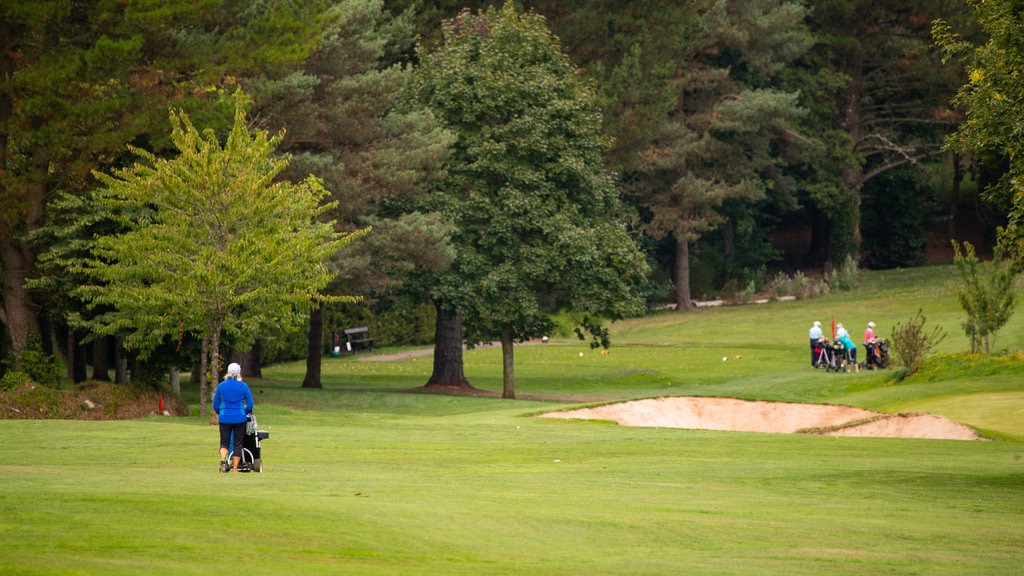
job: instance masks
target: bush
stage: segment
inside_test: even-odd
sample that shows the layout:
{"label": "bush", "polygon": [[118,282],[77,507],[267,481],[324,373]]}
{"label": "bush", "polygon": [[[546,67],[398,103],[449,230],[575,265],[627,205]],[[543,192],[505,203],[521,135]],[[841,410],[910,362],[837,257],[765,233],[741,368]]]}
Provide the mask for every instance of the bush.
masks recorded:
{"label": "bush", "polygon": [[810,297],[812,295],[809,280],[803,272],[798,270],[793,275],[791,283],[791,290],[793,295],[801,299]]}
{"label": "bush", "polygon": [[963,253],[957,242],[953,239],[952,244],[955,255],[954,260],[962,283],[953,287],[962,307],[968,315],[967,321],[961,323],[970,341],[972,353],[977,353],[982,347],[987,355],[990,351],[990,342],[1011,317],[1015,303],[1014,284],[1016,276],[1012,261],[1005,258],[1006,249],[1002,241],[997,245],[992,261],[982,263],[976,256],[974,247],[968,242],[963,242]]}
{"label": "bush", "polygon": [[28,335],[26,343],[19,356],[19,367],[31,380],[40,385],[51,387],[57,386],[60,380],[60,367],[53,355],[45,353],[41,336],[37,332],[33,332]]}
{"label": "bush", "polygon": [[0,379],[0,392],[9,392],[32,382],[32,380],[27,374],[22,371],[16,370],[8,370]]}
{"label": "bush", "polygon": [[926,319],[920,309],[916,315],[905,323],[897,323],[892,331],[891,346],[897,360],[906,370],[905,376],[916,373],[923,367],[932,348],[944,339],[946,334],[941,327],[936,327],[927,335],[924,330]]}
{"label": "bush", "polygon": [[855,287],[858,276],[858,264],[856,258],[849,254],[840,268],[833,270],[829,278],[829,283],[838,290],[845,291],[851,290]]}
{"label": "bush", "polygon": [[792,292],[791,286],[792,282],[788,275],[780,270],[770,282],[770,290],[774,296],[779,297],[790,295]]}

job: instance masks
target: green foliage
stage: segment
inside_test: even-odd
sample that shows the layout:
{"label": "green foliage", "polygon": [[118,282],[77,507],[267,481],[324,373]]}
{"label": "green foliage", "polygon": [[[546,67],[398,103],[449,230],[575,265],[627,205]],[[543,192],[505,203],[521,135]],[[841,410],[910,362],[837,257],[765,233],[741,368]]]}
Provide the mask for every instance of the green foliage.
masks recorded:
{"label": "green foliage", "polygon": [[806,298],[812,296],[811,289],[809,280],[801,270],[797,270],[792,277],[790,286],[791,294],[800,298]]}
{"label": "green foliage", "polygon": [[211,129],[201,134],[182,111],[171,111],[172,138],[180,154],[172,159],[159,159],[144,150],[133,149],[143,160],[112,175],[95,174],[107,187],[95,191],[94,200],[109,209],[126,231],[99,237],[92,257],[82,268],[96,283],[81,287],[77,293],[93,307],[108,307],[100,333],[124,334],[126,346],[145,356],[166,338],[179,339],[184,331],[200,335],[203,341],[203,369],[209,356],[211,373],[217,378],[222,330],[236,348],[245,349],[264,332],[288,331],[300,325],[319,301],[351,301],[350,297],[320,295],[336,274],[326,264],[338,249],[368,230],[346,235],[334,232],[333,223],[318,220],[333,205],[320,203],[329,195],[314,176],[299,184],[274,180],[289,161],[271,156],[281,137],[247,129],[242,94],[236,94],[234,125],[223,146]]}
{"label": "green foliage", "polygon": [[931,190],[925,188],[919,170],[904,169],[892,171],[877,177],[866,184],[862,195],[861,248],[866,252],[865,263],[871,269],[884,269],[917,266],[923,263],[928,240],[926,225],[932,216],[931,206],[928,200]]}
{"label": "green foliage", "polygon": [[[793,189],[782,172],[783,156],[772,152],[781,148],[796,151],[809,141],[797,134],[796,124],[804,112],[799,108],[797,91],[784,91],[777,87],[776,75],[783,66],[811,46],[801,23],[804,8],[795,3],[734,2],[727,9],[724,3],[674,5],[664,21],[646,23],[653,28],[640,47],[663,57],[658,64],[674,63],[672,69],[637,80],[640,90],[618,82],[622,107],[641,118],[645,124],[626,133],[641,140],[627,143],[636,150],[636,159],[628,163],[626,194],[651,214],[644,230],[656,238],[669,237],[676,239],[675,282],[679,307],[690,308],[689,245],[729,222],[736,225],[727,229],[724,245],[745,244],[742,249],[726,254],[722,268],[731,280],[747,284],[774,254],[761,250],[757,242],[766,236],[756,214],[768,205],[791,210]],[[637,113],[635,97],[642,90],[652,93],[655,109]],[[735,241],[744,228],[756,238]],[[633,55],[622,66],[636,66]],[[679,33],[693,26],[692,34]],[[672,97],[662,98],[659,88]],[[712,252],[724,252],[717,245]]]}
{"label": "green foliage", "polygon": [[891,347],[896,359],[906,370],[906,374],[914,374],[920,371],[925,364],[932,349],[945,338],[946,334],[941,326],[934,327],[930,333],[925,333],[924,326],[926,319],[921,309],[916,314],[904,323],[897,322],[893,329],[891,339]]}
{"label": "green foliage", "polygon": [[429,304],[421,304],[414,307],[386,311],[376,314],[371,324],[374,336],[379,338],[378,345],[385,346],[429,345],[433,343],[436,317],[436,308]]}
{"label": "green foliage", "polygon": [[0,391],[9,392],[17,389],[28,384],[32,383],[32,379],[24,372],[20,370],[9,369],[4,372],[3,377],[0,377]]}
{"label": "green foliage", "polygon": [[1011,318],[1015,301],[1015,280],[1017,275],[1013,262],[1005,258],[1006,248],[1002,241],[997,245],[992,261],[980,262],[976,255],[974,246],[965,241],[962,247],[953,239],[954,260],[961,282],[953,288],[961,306],[967,314],[967,319],[962,325],[971,343],[971,353],[979,352],[982,347],[987,355],[990,351],[990,343],[995,337],[997,333]]}
{"label": "green foliage", "polygon": [[859,272],[857,259],[852,255],[847,255],[844,260],[842,266],[831,271],[827,278],[829,285],[833,288],[842,291],[848,291],[852,290],[856,287],[859,276]]}
{"label": "green foliage", "polygon": [[973,153],[982,162],[993,166],[1007,160],[1009,168],[998,182],[987,191],[991,199],[1008,208],[1008,222],[1005,232],[1009,252],[1019,265],[1024,261],[1024,48],[1020,40],[1024,35],[1024,15],[1019,0],[970,0],[969,4],[988,39],[985,44],[975,45],[955,32],[945,20],[936,20],[931,32],[944,53],[944,62],[954,57],[966,60],[968,83],[961,87],[953,102],[966,112],[966,120],[947,141],[948,148]]}
{"label": "green foliage", "polygon": [[775,297],[780,297],[790,295],[792,291],[790,278],[784,271],[780,271],[769,281],[769,289]]}
{"label": "green foliage", "polygon": [[44,350],[41,335],[37,332],[31,332],[25,346],[18,357],[18,365],[21,371],[30,379],[37,384],[48,387],[56,387],[60,380],[60,366],[53,354],[47,354]]}
{"label": "green foliage", "polygon": [[641,312],[643,302],[636,289],[644,284],[647,264],[617,219],[619,206],[610,175],[603,168],[602,155],[610,142],[600,133],[601,119],[592,88],[582,81],[541,18],[534,13],[520,14],[507,2],[503,8],[474,14],[466,10],[445,24],[443,44],[434,51],[420,50],[421,66],[409,92],[413,100],[430,108],[441,123],[459,136],[447,167],[447,177],[429,203],[456,224],[453,238],[456,254],[452,269],[436,282],[432,294],[463,314],[469,340],[475,343],[493,341],[508,327],[517,341],[545,335],[551,326],[547,314],[556,305],[617,319]]}
{"label": "green foliage", "polygon": [[292,325],[302,320],[300,313],[309,310],[318,290],[333,277],[322,262],[347,240],[331,231],[330,224],[314,220],[330,206],[318,205],[326,194],[315,179],[299,185],[272,182],[287,160],[272,160],[269,156],[278,140],[260,132],[249,134],[242,109],[236,109],[235,126],[223,149],[212,132],[201,135],[183,114],[172,112],[173,136],[181,154],[173,160],[159,160],[144,150],[134,149],[146,161],[116,172],[114,176],[96,174],[106,185],[93,198],[119,216],[128,231],[100,237],[92,259],[83,270],[100,283],[82,288],[81,294],[93,305],[109,305],[115,308],[104,331],[111,333],[127,330],[126,345],[147,352],[165,335],[177,336],[181,330],[204,332],[209,318],[231,318],[225,328],[244,345],[257,335],[263,326]]}

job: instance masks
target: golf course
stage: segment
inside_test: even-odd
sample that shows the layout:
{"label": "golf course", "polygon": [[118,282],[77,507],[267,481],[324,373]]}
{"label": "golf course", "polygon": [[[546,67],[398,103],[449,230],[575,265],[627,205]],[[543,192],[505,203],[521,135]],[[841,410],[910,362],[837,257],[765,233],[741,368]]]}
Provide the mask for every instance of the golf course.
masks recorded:
{"label": "golf course", "polygon": [[[263,378],[245,378],[254,394],[259,427],[270,433],[262,445],[263,473],[218,474],[218,429],[200,416],[198,384],[182,382],[188,417],[153,415],[136,420],[0,420],[0,574],[505,575],[1008,575],[1024,573],[1024,316],[1021,307],[993,341],[992,355],[973,355],[960,323],[966,318],[949,284],[958,277],[952,265],[860,273],[855,288],[804,299],[701,308],[690,312],[659,311],[611,325],[612,344],[605,354],[567,332],[515,347],[515,400],[502,400],[502,359],[499,345],[465,351],[465,373],[479,394],[447,394],[420,390],[431,374],[431,356],[423,351],[390,348],[323,360],[322,389],[302,389],[305,361],[263,367]],[[937,415],[973,429],[979,440],[852,436],[824,433],[767,433],[619,424],[603,419],[537,417],[553,412],[664,397],[694,397],[855,407],[881,413]],[[810,367],[807,332],[813,321],[843,323],[858,343],[869,320],[884,339],[920,311],[926,319],[925,332],[940,326],[945,332],[922,371],[900,380],[901,367],[838,374]]]}

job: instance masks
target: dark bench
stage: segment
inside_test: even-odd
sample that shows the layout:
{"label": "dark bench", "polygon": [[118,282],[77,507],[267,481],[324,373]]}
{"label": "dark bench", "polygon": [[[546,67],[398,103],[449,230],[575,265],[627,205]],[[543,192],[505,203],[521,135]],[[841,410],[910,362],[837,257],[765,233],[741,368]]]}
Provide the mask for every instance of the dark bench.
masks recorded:
{"label": "dark bench", "polygon": [[374,343],[378,338],[368,338],[368,327],[357,327],[343,330],[347,340],[346,346],[349,351],[356,354],[360,349],[368,349],[372,354]]}

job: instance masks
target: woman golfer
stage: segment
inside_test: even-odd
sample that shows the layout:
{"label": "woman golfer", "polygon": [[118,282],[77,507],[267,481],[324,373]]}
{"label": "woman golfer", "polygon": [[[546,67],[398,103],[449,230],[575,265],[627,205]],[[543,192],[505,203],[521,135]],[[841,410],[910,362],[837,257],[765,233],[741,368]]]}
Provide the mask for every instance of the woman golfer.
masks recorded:
{"label": "woman golfer", "polygon": [[[254,401],[248,385],[241,379],[241,366],[235,362],[228,365],[227,374],[224,381],[217,386],[213,399],[213,408],[218,415],[220,438],[220,470],[224,472],[237,472],[243,448],[243,440],[246,432],[247,416],[253,411]],[[232,465],[229,471],[227,460],[232,434],[233,434],[233,450]]]}

